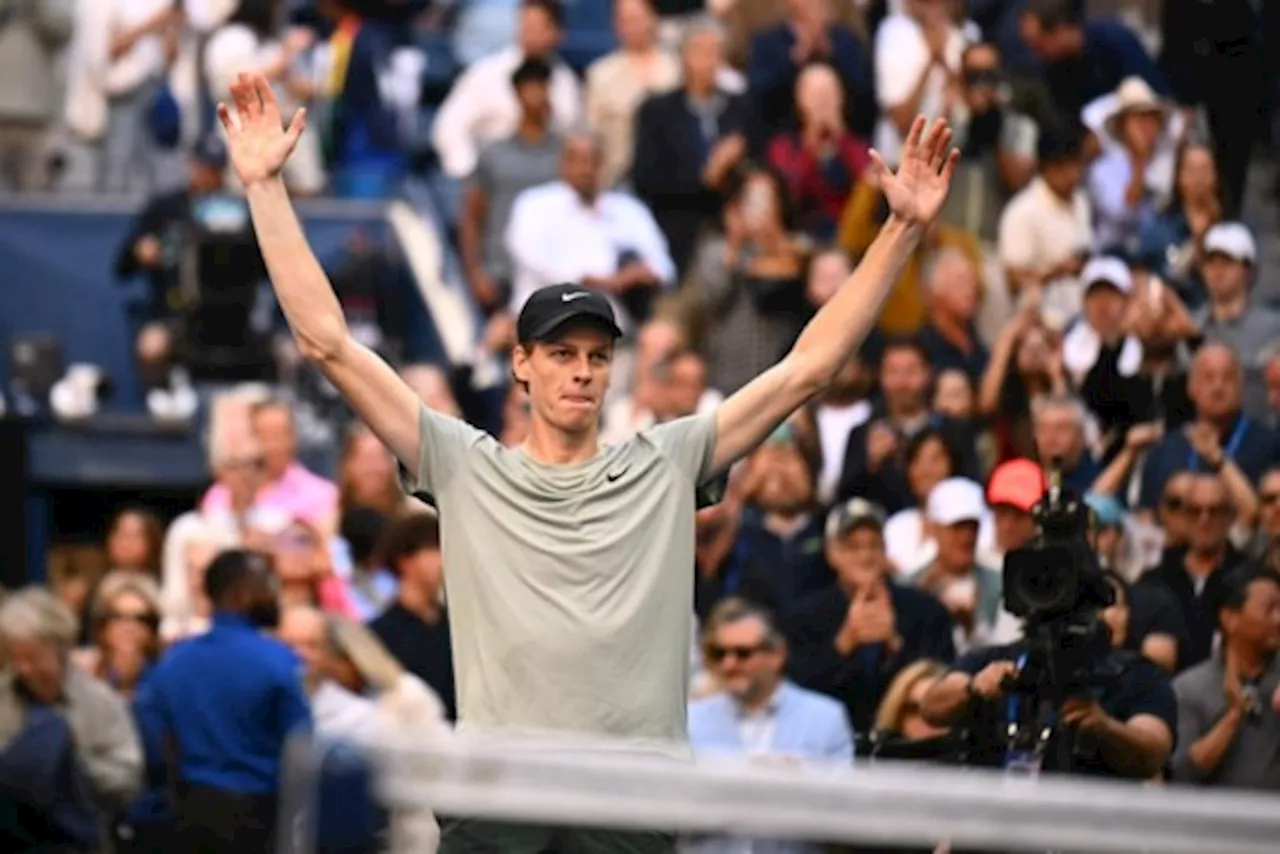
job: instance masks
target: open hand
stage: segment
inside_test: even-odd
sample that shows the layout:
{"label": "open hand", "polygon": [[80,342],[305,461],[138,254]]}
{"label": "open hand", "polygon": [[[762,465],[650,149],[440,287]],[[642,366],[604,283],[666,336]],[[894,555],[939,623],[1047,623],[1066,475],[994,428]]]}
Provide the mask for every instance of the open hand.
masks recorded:
{"label": "open hand", "polygon": [[926,119],[919,115],[912,124],[904,144],[900,163],[896,172],[890,170],[877,150],[870,151],[872,176],[884,194],[893,215],[910,224],[927,225],[936,218],[944,202],[959,159],[959,150],[950,148],[952,134],[945,118],[936,119],[925,134]]}
{"label": "open hand", "polygon": [[277,177],[305,128],[305,109],[300,109],[285,127],[279,107],[269,83],[263,75],[241,73],[231,87],[231,95],[235,110],[234,115],[225,103],[219,103],[217,113],[227,135],[229,157],[244,187]]}

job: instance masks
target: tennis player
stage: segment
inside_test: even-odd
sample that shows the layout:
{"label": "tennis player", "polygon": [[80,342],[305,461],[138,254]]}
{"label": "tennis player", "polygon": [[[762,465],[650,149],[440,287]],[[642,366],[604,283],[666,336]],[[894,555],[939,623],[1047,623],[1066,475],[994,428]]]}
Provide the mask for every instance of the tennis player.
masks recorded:
{"label": "tennis player", "polygon": [[[609,303],[599,292],[571,283],[536,291],[521,310],[511,370],[530,393],[532,421],[526,443],[510,450],[479,429],[426,409],[390,367],[351,336],[336,298],[299,225],[279,173],[305,128],[303,111],[285,125],[267,80],[242,74],[231,88],[232,107],[218,105],[232,162],[242,181],[270,278],[298,345],[404,465],[408,488],[428,497],[440,510],[445,578],[453,634],[459,727],[467,733],[604,736],[635,748],[686,754],[686,709],[692,629],[695,489],[756,447],[803,404],[821,392],[866,336],[888,291],[942,205],[958,158],[946,121],[914,121],[896,174],[873,152],[872,167],[892,212],[855,272],[810,322],[784,359],[710,412],[658,425],[619,445],[602,446],[597,435],[619,330]],[[501,844],[494,850],[526,850],[520,845]]]}

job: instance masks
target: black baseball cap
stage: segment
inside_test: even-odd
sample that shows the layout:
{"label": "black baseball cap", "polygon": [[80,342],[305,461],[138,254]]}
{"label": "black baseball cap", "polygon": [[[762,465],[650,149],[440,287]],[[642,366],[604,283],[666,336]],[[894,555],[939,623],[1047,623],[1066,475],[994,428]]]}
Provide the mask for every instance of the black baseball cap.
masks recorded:
{"label": "black baseball cap", "polygon": [[566,283],[544,287],[534,292],[524,304],[517,322],[517,337],[520,342],[546,341],[558,331],[572,323],[595,326],[607,332],[615,339],[622,336],[611,304],[601,292],[576,284]]}

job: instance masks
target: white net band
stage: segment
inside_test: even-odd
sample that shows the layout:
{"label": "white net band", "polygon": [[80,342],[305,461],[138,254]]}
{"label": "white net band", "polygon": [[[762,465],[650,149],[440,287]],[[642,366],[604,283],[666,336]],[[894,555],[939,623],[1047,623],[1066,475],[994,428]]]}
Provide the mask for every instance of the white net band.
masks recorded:
{"label": "white net band", "polygon": [[579,743],[479,741],[461,738],[442,743],[424,744],[407,740],[386,744],[377,751],[382,798],[392,807],[428,808],[445,815],[560,825],[801,839],[823,842],[930,845],[946,840],[956,847],[1045,851],[1274,854],[1280,844],[1280,814],[1272,798],[1237,791],[1167,788],[1062,777],[1012,778],[996,771],[886,762],[852,768],[727,760],[681,761],[644,755],[595,752]]}

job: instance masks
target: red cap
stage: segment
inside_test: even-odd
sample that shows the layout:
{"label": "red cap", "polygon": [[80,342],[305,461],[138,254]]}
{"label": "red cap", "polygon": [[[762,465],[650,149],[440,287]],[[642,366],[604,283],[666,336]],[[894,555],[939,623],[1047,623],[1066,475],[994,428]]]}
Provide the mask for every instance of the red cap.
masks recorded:
{"label": "red cap", "polygon": [[987,491],[987,501],[990,506],[1009,505],[1028,513],[1041,498],[1046,487],[1046,481],[1043,471],[1039,465],[1028,459],[1015,459],[1002,464],[995,469],[989,481]]}

